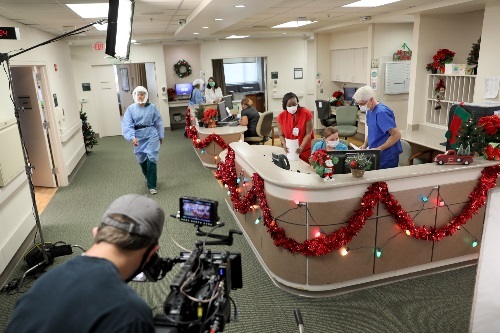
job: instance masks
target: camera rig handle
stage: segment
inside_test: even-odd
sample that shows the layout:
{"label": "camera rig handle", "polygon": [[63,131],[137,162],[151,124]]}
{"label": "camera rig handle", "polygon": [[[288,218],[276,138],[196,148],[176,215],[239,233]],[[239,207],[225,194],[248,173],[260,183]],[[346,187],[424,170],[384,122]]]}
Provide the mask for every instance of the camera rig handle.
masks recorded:
{"label": "camera rig handle", "polygon": [[201,226],[199,225],[195,225],[196,229],[196,235],[199,236],[204,236],[212,238],[218,240],[211,241],[207,241],[206,240],[205,245],[226,245],[231,246],[233,243],[233,234],[237,234],[242,235],[242,232],[238,230],[230,229],[228,233],[228,235],[224,235],[208,233],[201,230]]}

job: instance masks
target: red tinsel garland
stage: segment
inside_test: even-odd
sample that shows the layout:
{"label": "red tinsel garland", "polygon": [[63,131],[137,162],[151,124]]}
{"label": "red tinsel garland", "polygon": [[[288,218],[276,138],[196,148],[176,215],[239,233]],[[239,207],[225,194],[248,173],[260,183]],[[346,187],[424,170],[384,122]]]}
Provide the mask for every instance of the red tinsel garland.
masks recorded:
{"label": "red tinsel garland", "polygon": [[[210,141],[215,140],[224,149],[228,149],[225,161],[217,164],[216,178],[222,181],[223,185],[227,185],[234,208],[239,213],[246,214],[258,200],[263,218],[263,223],[274,242],[275,246],[282,247],[291,252],[311,256],[318,256],[326,254],[345,246],[357,235],[364,226],[367,219],[373,215],[373,211],[378,202],[382,202],[387,210],[394,218],[398,226],[404,231],[408,230],[411,237],[422,240],[439,241],[444,238],[455,234],[459,227],[471,219],[486,202],[488,190],[496,186],[498,176],[500,172],[500,165],[484,168],[475,188],[469,195],[469,201],[458,216],[454,217],[446,226],[439,228],[420,226],[416,226],[411,217],[400,205],[393,195],[389,193],[386,182],[377,182],[368,187],[362,198],[360,206],[346,222],[348,226],[342,227],[330,234],[306,240],[302,244],[286,236],[285,230],[277,225],[273,218],[269,208],[264,190],[264,180],[255,172],[252,177],[252,188],[242,197],[238,191],[237,175],[235,164],[235,153],[218,135],[212,134],[203,141],[198,140],[196,130],[192,125],[188,129],[188,136],[193,139],[196,148],[204,148]],[[224,146],[219,142],[223,142]]]}

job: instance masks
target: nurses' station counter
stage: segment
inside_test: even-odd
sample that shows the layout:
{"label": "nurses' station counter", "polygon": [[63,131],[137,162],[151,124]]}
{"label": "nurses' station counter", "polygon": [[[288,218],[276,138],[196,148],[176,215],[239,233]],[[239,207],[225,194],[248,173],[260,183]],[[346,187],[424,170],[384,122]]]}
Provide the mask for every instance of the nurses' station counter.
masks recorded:
{"label": "nurses' station counter", "polygon": [[[247,130],[247,126],[225,126],[221,127],[209,128],[199,127],[196,122],[196,129],[198,132],[198,138],[201,142],[212,134],[216,134],[220,136],[227,144],[234,142],[243,141],[243,133]],[[219,161],[219,155],[222,151],[222,149],[215,141],[211,141],[205,148],[199,148],[193,147],[201,161],[203,165],[209,168],[216,168],[216,165]]]}
{"label": "nurses' station counter", "polygon": [[[273,219],[271,223],[284,229],[288,241],[295,246],[315,237],[329,237],[332,244],[345,238],[341,231],[348,232],[350,223],[358,223],[356,215],[370,196],[368,189],[373,183],[384,182],[389,190],[404,212],[408,212],[416,227],[424,226],[428,229],[446,227],[454,217],[460,214],[469,201],[469,195],[474,190],[485,167],[497,165],[499,163],[476,157],[471,165],[438,165],[433,163],[364,172],[364,178],[355,178],[350,174],[334,175],[334,180],[324,181],[303,161],[290,161],[290,170],[284,170],[273,164],[271,153],[284,154],[283,148],[270,146],[251,146],[243,142],[234,142],[229,145],[234,150],[236,174],[242,181],[237,181],[241,198],[252,188],[252,176],[255,172],[262,178],[266,204]],[[381,199],[373,196],[369,200],[376,201],[373,211],[351,241],[341,248],[319,256],[296,253],[275,244],[266,226],[262,223],[263,213],[258,205],[244,215],[235,210],[228,191],[226,199],[236,219],[259,260],[275,284],[291,293],[313,296],[325,296],[345,291],[368,287],[397,280],[477,263],[486,205],[482,206],[456,233],[448,237],[442,237],[437,241],[418,239],[409,235],[399,227],[396,220],[387,210]],[[228,155],[223,151],[220,159],[224,161]],[[336,239],[330,237],[331,232],[336,232]]]}

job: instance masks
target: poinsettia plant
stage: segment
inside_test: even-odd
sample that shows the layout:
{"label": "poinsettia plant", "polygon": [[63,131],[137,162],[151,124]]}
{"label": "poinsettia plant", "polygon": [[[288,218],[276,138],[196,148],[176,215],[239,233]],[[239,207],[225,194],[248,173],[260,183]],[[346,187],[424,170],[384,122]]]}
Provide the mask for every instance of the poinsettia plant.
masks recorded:
{"label": "poinsettia plant", "polygon": [[336,91],[335,91],[329,99],[330,104],[334,106],[342,106],[344,103],[344,93],[340,90]]}
{"label": "poinsettia plant", "polygon": [[426,70],[431,71],[435,71],[440,70],[443,74],[445,70],[445,64],[450,63],[452,63],[454,57],[456,53],[447,49],[439,49],[435,55],[433,57],[433,62],[426,65]]}
{"label": "poinsettia plant", "polygon": [[347,157],[345,160],[345,166],[351,169],[360,170],[369,170],[372,164],[372,162],[370,158],[364,154],[362,153],[357,153]]}
{"label": "poinsettia plant", "polygon": [[202,120],[204,123],[208,123],[212,121],[216,121],[218,115],[218,111],[217,110],[212,108],[209,108],[204,111],[204,115]]}
{"label": "poinsettia plant", "polygon": [[322,178],[325,170],[325,162],[327,159],[331,159],[333,164],[334,165],[338,163],[338,158],[336,157],[330,157],[327,152],[327,151],[323,149],[320,149],[314,152],[309,160],[310,164],[318,175]]}
{"label": "poinsettia plant", "polygon": [[496,115],[491,115],[493,116],[489,116],[481,117],[478,122],[478,126],[483,128],[487,135],[493,136],[494,135],[499,131],[500,127],[500,117]]}
{"label": "poinsettia plant", "polygon": [[167,94],[169,101],[173,101],[176,95],[176,90],[173,88],[168,88],[167,90]]}

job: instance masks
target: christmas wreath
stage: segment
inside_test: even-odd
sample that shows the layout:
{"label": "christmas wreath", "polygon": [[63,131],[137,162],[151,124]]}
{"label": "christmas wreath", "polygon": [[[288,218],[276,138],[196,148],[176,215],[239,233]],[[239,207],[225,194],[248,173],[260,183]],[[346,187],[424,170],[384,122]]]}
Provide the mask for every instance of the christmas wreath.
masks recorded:
{"label": "christmas wreath", "polygon": [[179,78],[183,78],[192,74],[192,70],[190,64],[189,66],[188,62],[183,59],[181,60],[180,60],[175,64],[174,65],[174,70],[176,74]]}

